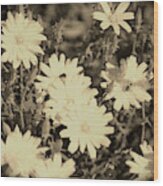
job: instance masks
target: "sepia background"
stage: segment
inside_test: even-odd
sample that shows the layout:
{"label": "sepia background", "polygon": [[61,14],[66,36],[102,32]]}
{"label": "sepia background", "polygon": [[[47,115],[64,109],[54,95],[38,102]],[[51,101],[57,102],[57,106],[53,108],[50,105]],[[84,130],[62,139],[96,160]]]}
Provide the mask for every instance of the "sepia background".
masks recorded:
{"label": "sepia background", "polygon": [[[39,96],[34,83],[36,78],[40,71],[39,66],[31,66],[28,70],[24,68],[14,70],[11,63],[2,63],[2,84],[2,140],[5,141],[8,134],[3,126],[7,124],[13,131],[17,124],[21,129],[23,118],[24,127],[21,132],[31,131],[32,135],[42,139],[41,145],[49,148],[46,153],[46,159],[52,155],[61,151],[65,160],[72,157],[76,163],[74,172],[71,177],[86,179],[135,179],[139,176],[130,172],[129,168],[124,162],[131,159],[130,153],[131,149],[138,154],[143,155],[140,149],[140,144],[145,140],[153,148],[154,144],[153,137],[154,120],[153,113],[153,80],[152,76],[154,68],[153,55],[154,48],[153,37],[154,22],[153,17],[153,2],[140,2],[135,3],[131,3],[128,10],[134,13],[135,19],[128,21],[132,29],[131,34],[122,29],[120,35],[117,36],[112,29],[100,30],[99,22],[91,18],[94,11],[101,10],[100,4],[78,4],[44,5],[32,5],[16,6],[12,5],[2,6],[1,16],[3,25],[7,18],[7,12],[17,13],[21,11],[25,12],[26,16],[38,21],[44,29],[43,33],[47,37],[47,41],[42,43],[41,46],[45,54],[43,55],[38,55],[38,59],[39,63],[43,61],[47,64],[49,56],[54,53],[59,54],[64,53],[66,57],[71,59],[75,57],[79,58],[78,65],[83,66],[85,76],[91,77],[91,89],[96,88],[98,91],[96,98],[98,105],[104,104],[108,112],[112,112],[115,119],[109,123],[114,127],[114,133],[109,136],[111,143],[109,147],[100,147],[97,151],[97,155],[96,159],[91,159],[87,150],[82,154],[79,150],[72,154],[68,150],[68,141],[60,137],[60,131],[64,128],[55,124],[54,120],[50,119],[48,121],[43,112],[43,104],[39,104],[35,101]],[[130,55],[135,55],[139,64],[144,61],[148,67],[148,92],[152,98],[149,102],[143,102],[142,106],[139,110],[131,107],[127,110],[123,108],[117,112],[113,107],[115,99],[103,100],[106,91],[101,86],[102,79],[101,73],[105,68],[106,63],[109,62],[119,68],[121,59],[127,59]],[[2,167],[2,176],[8,176],[6,165]],[[113,6],[117,7],[119,3],[113,3]],[[148,170],[154,167],[146,167]],[[118,75],[113,72],[113,76]],[[153,180],[152,176],[149,180]],[[2,48],[2,55],[4,51]],[[150,156],[150,159],[154,158]]]}

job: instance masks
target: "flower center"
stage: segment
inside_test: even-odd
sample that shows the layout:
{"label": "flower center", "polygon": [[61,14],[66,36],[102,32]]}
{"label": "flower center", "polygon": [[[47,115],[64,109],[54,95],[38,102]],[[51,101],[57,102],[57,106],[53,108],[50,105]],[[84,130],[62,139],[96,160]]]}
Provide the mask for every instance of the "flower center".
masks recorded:
{"label": "flower center", "polygon": [[20,36],[16,36],[15,39],[17,45],[19,45],[23,44],[24,41],[22,37]]}
{"label": "flower center", "polygon": [[87,135],[90,131],[90,126],[89,128],[88,124],[84,123],[81,125],[81,130],[83,133],[87,133]]}
{"label": "flower center", "polygon": [[68,105],[73,104],[75,101],[73,97],[71,96],[67,96],[67,98],[65,100],[65,104]]}
{"label": "flower center", "polygon": [[129,91],[132,85],[132,83],[128,81],[124,81],[126,82],[123,82],[122,86],[122,90],[125,91]]}
{"label": "flower center", "polygon": [[113,15],[108,16],[109,21],[112,23],[118,23],[118,16],[117,16],[113,14]]}

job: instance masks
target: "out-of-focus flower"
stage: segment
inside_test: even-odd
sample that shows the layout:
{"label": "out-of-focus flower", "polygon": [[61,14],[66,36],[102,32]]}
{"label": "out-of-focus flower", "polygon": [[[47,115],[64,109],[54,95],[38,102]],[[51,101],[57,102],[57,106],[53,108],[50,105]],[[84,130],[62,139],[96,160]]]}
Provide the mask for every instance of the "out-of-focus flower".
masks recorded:
{"label": "out-of-focus flower", "polygon": [[144,141],[143,144],[140,145],[140,150],[141,148],[142,155],[135,153],[137,152],[131,151],[130,154],[133,159],[133,161],[131,160],[127,160],[126,163],[130,168],[129,172],[133,174],[137,174],[137,180],[149,180],[153,179],[154,171],[154,159],[153,161],[154,155],[153,150],[151,146],[146,143],[148,142]]}
{"label": "out-of-focus flower", "polygon": [[130,26],[126,21],[126,20],[130,20],[134,19],[134,13],[132,12],[125,12],[128,8],[130,4],[129,2],[124,2],[119,4],[117,8],[113,11],[107,2],[104,2],[100,3],[104,11],[105,12],[95,11],[93,14],[93,18],[99,21],[101,21],[100,27],[104,30],[105,30],[110,27],[113,27],[114,30],[117,35],[121,34],[120,33],[120,26],[128,32],[130,32],[132,31]]}
{"label": "out-of-focus flower", "polygon": [[23,63],[24,67],[29,70],[31,62],[34,65],[36,65],[38,60],[36,56],[36,54],[43,54],[43,51],[39,45],[41,41],[46,40],[45,36],[41,34],[43,30],[42,26],[37,22],[24,17],[25,16],[21,13],[17,13],[14,17],[11,12],[8,12],[8,18],[2,28],[3,33],[1,37],[2,43],[2,47],[5,51],[2,56],[2,60],[3,62],[7,62],[7,61],[13,64],[13,68],[16,69]]}
{"label": "out-of-focus flower", "polygon": [[1,139],[1,144],[2,152],[1,156],[2,161],[2,165],[7,164],[11,170],[11,174],[12,176],[16,176],[20,175],[26,177],[27,177],[33,173],[35,169],[35,167],[39,165],[42,160],[38,157],[48,149],[46,148],[38,148],[39,144],[40,146],[41,139],[31,136],[31,132],[29,131],[28,131],[24,134],[23,135],[17,125],[14,130],[7,136],[6,143],[4,143]]}
{"label": "out-of-focus flower", "polygon": [[147,68],[147,64],[143,62],[139,65],[138,66],[136,58],[135,56],[131,56],[126,59],[126,60],[122,59],[121,62],[121,67],[119,68],[115,68],[105,70],[107,71],[102,71],[102,76],[106,81],[105,83],[101,83],[103,87],[108,84],[108,85],[111,84],[112,86],[106,96],[105,99],[106,100],[113,98],[115,98],[114,107],[114,109],[119,111],[122,107],[128,110],[130,107],[130,105],[137,107],[135,108],[139,108],[141,107],[140,103],[145,101],[149,102],[151,100],[151,96],[147,91],[148,87],[147,74],[146,70]]}
{"label": "out-of-focus flower", "polygon": [[60,153],[58,153],[54,155],[53,159],[49,159],[42,162],[42,165],[37,167],[36,170],[36,177],[53,178],[67,178],[71,176],[74,173],[75,169],[75,163],[72,158],[63,163],[62,162],[62,157]]}
{"label": "out-of-focus flower", "polygon": [[79,148],[82,153],[84,153],[85,149],[87,148],[91,158],[96,158],[96,149],[100,148],[101,144],[102,145],[109,148],[110,142],[109,138],[105,136],[114,132],[114,128],[110,126],[107,126],[108,122],[112,120],[113,117],[111,113],[104,113],[106,112],[106,108],[104,106],[98,107],[96,101],[91,101],[93,102],[88,105],[76,106],[76,108],[72,108],[71,112],[69,112],[69,117],[67,117],[65,121],[65,125],[68,127],[60,133],[63,138],[69,138],[70,140],[70,144],[68,148],[68,150],[72,153],[73,153]]}
{"label": "out-of-focus flower", "polygon": [[80,21],[72,20],[71,21],[65,20],[63,27],[63,36],[67,39],[71,40],[82,37],[84,36],[86,31],[88,28],[85,22]]}
{"label": "out-of-focus flower", "polygon": [[98,92],[97,89],[88,87],[91,85],[91,80],[90,78],[83,75],[84,74],[80,74],[72,77],[68,77],[63,80],[64,81],[59,80],[55,82],[55,87],[53,87],[49,88],[49,92],[50,98],[45,104],[44,112],[46,113],[46,116],[58,121],[59,122],[63,122],[65,117],[69,116],[69,110],[75,106],[73,105],[80,105],[82,108],[82,105],[88,105],[95,96]]}
{"label": "out-of-focus flower", "polygon": [[42,71],[44,75],[38,75],[37,78],[38,82],[36,84],[37,89],[49,90],[49,87],[50,89],[53,85],[55,88],[55,81],[56,81],[63,76],[70,77],[76,76],[78,74],[83,70],[83,68],[78,66],[78,58],[75,58],[71,60],[66,58],[64,54],[61,54],[59,58],[58,58],[56,54],[53,54],[49,59],[49,65],[43,64],[45,63],[41,63],[41,71]]}

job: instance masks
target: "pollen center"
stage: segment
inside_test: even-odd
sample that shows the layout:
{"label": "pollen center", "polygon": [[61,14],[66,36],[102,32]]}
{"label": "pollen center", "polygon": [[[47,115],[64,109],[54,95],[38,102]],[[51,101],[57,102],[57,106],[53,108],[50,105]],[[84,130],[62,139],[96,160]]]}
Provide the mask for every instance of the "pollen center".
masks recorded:
{"label": "pollen center", "polygon": [[112,24],[117,23],[118,23],[118,17],[115,15],[111,15],[107,18],[109,18],[109,20]]}
{"label": "pollen center", "polygon": [[15,39],[17,45],[19,45],[23,44],[24,41],[22,37],[20,36],[16,36]]}
{"label": "pollen center", "polygon": [[81,131],[85,133],[89,133],[90,131],[90,126],[89,128],[88,124],[84,123],[81,125]]}

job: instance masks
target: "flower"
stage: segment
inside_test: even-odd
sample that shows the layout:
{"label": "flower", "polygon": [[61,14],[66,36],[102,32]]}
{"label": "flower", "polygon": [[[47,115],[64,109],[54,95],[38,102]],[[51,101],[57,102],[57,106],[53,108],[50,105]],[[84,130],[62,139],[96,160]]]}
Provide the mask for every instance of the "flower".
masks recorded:
{"label": "flower", "polygon": [[91,80],[90,78],[83,75],[84,74],[80,74],[75,76],[65,78],[63,81],[59,80],[55,82],[55,87],[53,87],[49,88],[49,92],[50,98],[45,104],[44,112],[46,113],[46,116],[58,121],[59,123],[64,121],[64,118],[68,116],[70,108],[74,108],[74,105],[80,105],[82,108],[82,105],[89,104],[92,99],[96,99],[94,98],[97,93],[98,93],[97,89],[88,87],[91,85]]}
{"label": "flower", "polygon": [[62,53],[59,58],[59,60],[56,54],[52,54],[50,58],[49,59],[49,65],[47,65],[43,63],[41,63],[41,67],[40,65],[41,70],[44,75],[39,75],[38,74],[37,79],[39,82],[36,83],[36,88],[40,90],[41,89],[46,90],[48,91],[51,86],[55,86],[55,81],[64,76],[72,77],[80,73],[83,69],[83,68],[78,66],[78,58],[75,58],[71,60],[70,59],[66,59],[66,56]]}
{"label": "flower", "polygon": [[39,157],[40,154],[45,152],[46,148],[38,148],[39,145],[41,141],[41,139],[31,136],[31,132],[29,131],[28,131],[24,134],[22,134],[17,125],[14,130],[7,136],[6,143],[5,143],[1,140],[2,153],[1,158],[2,156],[2,165],[7,164],[9,164],[8,165],[12,172],[12,176],[16,176],[20,175],[26,177],[27,177],[34,172],[35,167],[39,165],[41,160]]}
{"label": "flower", "polygon": [[53,159],[49,159],[44,161],[41,166],[37,167],[36,170],[36,177],[53,178],[67,178],[71,176],[74,173],[75,169],[75,163],[72,158],[63,163],[62,162],[62,158],[60,153],[56,153],[58,154],[55,154]]}
{"label": "flower", "polygon": [[126,163],[130,168],[129,172],[133,174],[137,174],[138,177],[136,178],[139,180],[149,180],[153,179],[154,169],[154,159],[153,161],[154,153],[152,147],[150,145],[149,146],[145,140],[140,146],[140,147],[142,154],[142,155],[135,153],[137,152],[131,151],[130,154],[133,159],[134,160],[127,160]]}
{"label": "flower", "polygon": [[107,2],[102,2],[100,3],[104,11],[105,12],[95,11],[93,14],[93,18],[99,21],[101,21],[100,27],[104,30],[105,30],[110,27],[113,27],[114,30],[117,35],[121,34],[120,33],[120,26],[128,32],[131,32],[131,28],[129,24],[125,21],[134,19],[134,13],[132,12],[125,12],[128,8],[130,4],[129,2],[124,2],[119,4],[115,11],[113,12],[111,8]]}
{"label": "flower", "polygon": [[94,101],[88,105],[77,106],[76,108],[72,108],[72,109],[69,113],[69,117],[67,117],[64,124],[67,126],[67,129],[62,130],[60,134],[64,138],[69,138],[70,140],[70,144],[68,148],[68,150],[72,153],[73,153],[79,148],[82,153],[84,153],[85,149],[87,148],[91,158],[96,158],[96,149],[99,149],[102,144],[104,146],[109,148],[110,142],[109,138],[105,136],[111,134],[114,132],[114,128],[110,126],[107,125],[109,121],[111,121],[113,117],[111,113],[104,113],[106,112],[106,108],[104,106],[98,107],[96,101],[92,100]]}
{"label": "flower", "polygon": [[115,98],[114,107],[115,110],[119,111],[122,107],[127,110],[130,108],[130,105],[134,106],[137,108],[141,108],[140,103],[145,101],[149,102],[151,100],[151,96],[147,91],[148,87],[147,74],[146,70],[147,68],[147,64],[143,62],[139,65],[137,63],[136,58],[135,56],[131,56],[126,59],[126,60],[122,59],[121,62],[121,67],[119,68],[114,67],[116,68],[107,69],[107,71],[102,71],[102,76],[106,81],[101,84],[102,87],[107,87],[105,86],[111,85],[112,87],[109,91],[105,98],[105,100],[112,99],[110,98]]}
{"label": "flower", "polygon": [[2,28],[3,33],[1,37],[2,43],[2,47],[5,51],[2,56],[2,60],[3,62],[7,62],[7,61],[13,64],[13,68],[16,69],[23,63],[24,67],[29,70],[31,62],[34,65],[36,65],[38,60],[37,59],[36,54],[41,53],[39,54],[43,54],[43,51],[39,45],[41,41],[46,40],[45,36],[41,34],[43,30],[42,26],[37,22],[24,17],[25,16],[21,13],[17,13],[14,17],[11,12],[8,12],[8,18]]}

